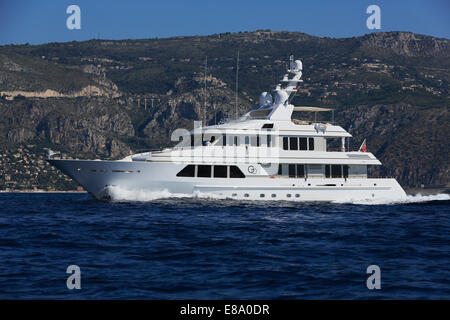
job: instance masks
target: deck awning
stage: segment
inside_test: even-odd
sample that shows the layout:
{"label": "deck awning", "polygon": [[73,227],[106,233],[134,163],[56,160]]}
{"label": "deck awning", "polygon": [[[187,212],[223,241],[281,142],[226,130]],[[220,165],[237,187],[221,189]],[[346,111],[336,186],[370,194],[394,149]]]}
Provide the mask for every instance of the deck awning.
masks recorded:
{"label": "deck awning", "polygon": [[294,106],[294,110],[292,111],[309,112],[320,112],[329,111],[333,111],[334,109],[318,107],[306,106]]}

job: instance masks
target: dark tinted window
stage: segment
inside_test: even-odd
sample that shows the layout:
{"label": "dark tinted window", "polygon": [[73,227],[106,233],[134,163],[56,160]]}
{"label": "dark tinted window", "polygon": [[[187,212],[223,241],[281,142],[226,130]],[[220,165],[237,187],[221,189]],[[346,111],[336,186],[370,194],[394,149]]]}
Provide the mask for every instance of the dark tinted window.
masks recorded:
{"label": "dark tinted window", "polygon": [[314,138],[309,138],[309,150],[314,150]]}
{"label": "dark tinted window", "polygon": [[294,164],[289,164],[288,168],[289,172],[289,177],[295,177],[296,175],[296,171],[295,173],[296,167],[296,165]]}
{"label": "dark tinted window", "polygon": [[180,171],[177,175],[179,177],[194,177],[195,173],[195,166],[193,165],[188,165]]}
{"label": "dark tinted window", "polygon": [[191,147],[194,147],[194,135],[190,135],[190,139]]}
{"label": "dark tinted window", "polygon": [[289,148],[288,144],[289,140],[288,142],[288,137],[283,137],[283,150],[288,150]]}
{"label": "dark tinted window", "polygon": [[260,137],[258,134],[256,137],[256,146],[259,147],[260,145]]}
{"label": "dark tinted window", "polygon": [[230,166],[230,178],[245,178],[245,176],[240,169],[236,166]]}
{"label": "dark tinted window", "polygon": [[211,166],[209,165],[199,165],[198,168],[197,177],[206,177],[210,178],[211,176]]}
{"label": "dark tinted window", "polygon": [[267,147],[271,147],[271,138],[272,140],[271,136],[272,135],[267,135]]}
{"label": "dark tinted window", "polygon": [[330,165],[325,165],[325,176],[326,178],[330,178]]}
{"label": "dark tinted window", "polygon": [[282,175],[282,164],[279,164],[278,171],[278,175]]}
{"label": "dark tinted window", "polygon": [[297,177],[301,177],[299,178],[305,177],[305,173],[304,166],[303,164],[297,164]]}
{"label": "dark tinted window", "polygon": [[301,138],[299,139],[300,141],[300,150],[307,150],[307,138]]}
{"label": "dark tinted window", "polygon": [[332,165],[331,168],[332,177],[334,178],[338,178],[342,177],[341,169],[341,165]]}
{"label": "dark tinted window", "polygon": [[223,135],[222,140],[222,146],[226,146],[226,135]]}
{"label": "dark tinted window", "polygon": [[227,166],[215,165],[214,168],[214,177],[217,178],[227,178]]}
{"label": "dark tinted window", "polygon": [[298,150],[298,138],[296,137],[292,137],[288,138],[290,139],[290,150]]}
{"label": "dark tinted window", "polygon": [[267,123],[265,124],[264,124],[262,128],[273,128],[273,123]]}
{"label": "dark tinted window", "polygon": [[349,167],[348,165],[344,165],[343,168],[343,174],[344,178],[348,178],[348,173]]}

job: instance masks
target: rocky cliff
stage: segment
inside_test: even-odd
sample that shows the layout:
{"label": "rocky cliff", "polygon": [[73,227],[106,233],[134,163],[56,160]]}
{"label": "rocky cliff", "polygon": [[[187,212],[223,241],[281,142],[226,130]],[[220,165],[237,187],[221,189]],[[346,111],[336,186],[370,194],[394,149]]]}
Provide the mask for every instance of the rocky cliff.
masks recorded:
{"label": "rocky cliff", "polygon": [[[449,40],[402,32],[376,33],[357,38],[340,39],[320,38],[300,33],[261,31],[257,32],[215,35],[204,37],[113,41],[95,40],[83,42],[57,43],[35,46],[26,45],[0,46],[0,137],[3,159],[0,163],[0,188],[74,188],[42,162],[37,173],[32,161],[27,168],[28,174],[20,176],[20,156],[10,158],[10,154],[26,155],[28,159],[43,157],[38,148],[49,147],[60,150],[67,156],[89,158],[120,158],[132,152],[170,145],[170,133],[177,128],[192,128],[194,120],[204,119],[210,124],[234,116],[235,57],[240,50],[239,114],[254,104],[260,92],[272,90],[283,75],[290,53],[302,59],[304,64],[304,82],[293,102],[297,105],[322,105],[336,107],[336,121],[356,137],[351,146],[356,150],[363,139],[367,138],[368,147],[385,165],[373,169],[373,174],[395,176],[404,187],[445,186],[449,184],[449,142],[447,136],[449,117],[449,77],[450,59]],[[206,98],[204,88],[204,61],[206,55],[208,59]],[[52,179],[41,178],[53,174]],[[13,184],[15,177],[20,183]]]}

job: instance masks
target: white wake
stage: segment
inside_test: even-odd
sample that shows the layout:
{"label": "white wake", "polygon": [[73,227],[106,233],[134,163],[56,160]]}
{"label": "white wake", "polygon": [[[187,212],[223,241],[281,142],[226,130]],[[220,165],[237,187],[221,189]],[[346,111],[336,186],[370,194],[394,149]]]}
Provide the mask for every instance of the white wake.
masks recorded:
{"label": "white wake", "polygon": [[225,199],[228,197],[209,194],[203,193],[195,190],[192,194],[176,193],[171,193],[166,189],[158,191],[138,190],[130,190],[119,187],[108,187],[108,193],[112,201],[128,201],[145,202],[152,201],[160,199],[177,198],[190,198],[213,199]]}
{"label": "white wake", "polygon": [[373,199],[361,199],[355,200],[351,199],[347,200],[341,200],[333,201],[333,203],[339,203],[346,204],[344,203],[367,205],[386,205],[399,204],[418,203],[434,201],[441,201],[450,200],[450,195],[448,194],[421,195],[420,193],[415,195],[408,195],[407,198],[397,199],[385,199],[381,198]]}

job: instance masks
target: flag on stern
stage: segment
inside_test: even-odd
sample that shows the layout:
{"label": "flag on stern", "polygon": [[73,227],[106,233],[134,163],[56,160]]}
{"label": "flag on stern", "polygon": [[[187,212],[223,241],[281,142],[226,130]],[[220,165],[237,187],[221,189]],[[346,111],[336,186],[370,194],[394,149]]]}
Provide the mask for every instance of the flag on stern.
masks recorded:
{"label": "flag on stern", "polygon": [[358,151],[361,152],[361,151],[363,152],[367,152],[366,143],[366,139],[364,139],[364,140],[360,147]]}

